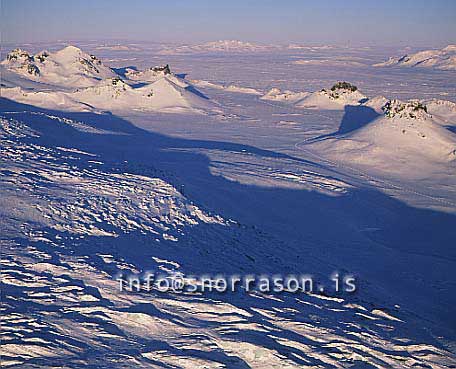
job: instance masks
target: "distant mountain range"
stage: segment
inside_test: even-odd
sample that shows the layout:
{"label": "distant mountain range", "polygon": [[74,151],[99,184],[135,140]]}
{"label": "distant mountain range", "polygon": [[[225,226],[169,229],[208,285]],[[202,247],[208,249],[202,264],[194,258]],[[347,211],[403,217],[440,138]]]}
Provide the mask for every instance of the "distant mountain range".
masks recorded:
{"label": "distant mountain range", "polygon": [[271,45],[266,45],[247,42],[236,40],[221,40],[217,41],[214,41],[201,44],[191,45],[184,45],[172,48],[167,48],[160,51],[160,54],[182,54],[220,52],[238,53],[247,52],[264,52],[280,48],[279,46]]}
{"label": "distant mountain range", "polygon": [[374,64],[375,67],[409,67],[430,68],[440,70],[456,70],[456,45],[449,45],[441,50],[427,50],[408,55],[404,55],[399,57],[392,57],[385,62]]}

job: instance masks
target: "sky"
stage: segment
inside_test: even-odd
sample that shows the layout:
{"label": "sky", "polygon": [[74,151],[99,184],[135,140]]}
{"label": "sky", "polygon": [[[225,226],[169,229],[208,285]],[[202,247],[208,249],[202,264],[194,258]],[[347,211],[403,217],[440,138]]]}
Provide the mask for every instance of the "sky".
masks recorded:
{"label": "sky", "polygon": [[172,0],[79,0],[75,1],[55,0],[1,0],[1,33],[2,43],[11,43],[68,40],[125,40],[190,43],[227,39],[266,43],[341,44],[366,45],[385,45],[441,46],[456,42],[456,1],[452,0],[320,0],[316,1],[310,0]]}

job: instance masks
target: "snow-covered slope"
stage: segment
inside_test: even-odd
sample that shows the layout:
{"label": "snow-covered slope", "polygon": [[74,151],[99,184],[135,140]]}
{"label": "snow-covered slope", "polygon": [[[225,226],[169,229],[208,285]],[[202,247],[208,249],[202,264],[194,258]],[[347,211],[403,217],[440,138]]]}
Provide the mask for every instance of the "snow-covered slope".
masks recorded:
{"label": "snow-covered slope", "polygon": [[100,50],[119,51],[141,51],[142,49],[139,45],[133,44],[135,45],[129,44],[115,44],[113,45],[108,44],[104,45],[96,46],[96,50]]}
{"label": "snow-covered slope", "polygon": [[[161,165],[160,155],[179,147],[179,140],[173,140],[164,146],[160,138],[137,129],[126,134],[118,131],[119,122],[115,116],[74,115],[51,115],[46,112],[26,111],[9,106],[0,119],[0,182],[0,221],[2,257],[2,344],[0,348],[3,366],[46,368],[50,366],[108,368],[217,368],[298,369],[309,365],[318,368],[344,368],[369,365],[384,368],[425,367],[450,368],[455,356],[416,324],[416,316],[397,306],[378,306],[357,296],[292,293],[271,294],[241,291],[237,293],[164,293],[154,289],[137,292],[120,289],[116,277],[150,271],[159,272],[171,278],[181,273],[198,275],[212,271],[223,273],[272,273],[283,270],[300,270],[304,265],[317,265],[320,270],[328,268],[325,261],[309,253],[301,259],[303,248],[300,242],[298,253],[283,237],[235,220],[230,220],[197,204],[166,177],[171,176],[154,165]],[[306,178],[330,180],[322,175],[309,171]],[[93,119],[103,119],[104,131],[94,126]],[[185,166],[195,165],[187,158]],[[201,191],[213,191],[209,186]],[[331,253],[339,251],[333,246]]]}
{"label": "snow-covered slope", "polygon": [[446,125],[452,126],[456,126],[456,103],[446,100],[434,99],[424,101],[427,107],[428,112],[434,116],[438,118]]}
{"label": "snow-covered slope", "polygon": [[73,88],[93,86],[103,79],[115,77],[115,73],[108,67],[103,64],[97,57],[85,53],[77,47],[72,46],[68,46],[54,53],[45,51],[32,55],[25,51],[20,49],[16,49],[7,54],[6,59],[0,63],[5,68],[16,73],[21,76],[35,81],[64,87]]}
{"label": "snow-covered slope", "polygon": [[343,110],[348,105],[359,105],[368,100],[367,97],[358,91],[357,87],[345,82],[339,82],[329,89],[324,89],[320,91],[312,93],[308,95],[296,103],[296,107],[317,109],[336,110]]}
{"label": "snow-covered slope", "polygon": [[383,108],[388,101],[387,97],[381,96],[376,96],[372,98],[370,98],[362,105],[371,108],[376,112],[379,114],[383,114]]}
{"label": "snow-covered slope", "polygon": [[138,88],[133,88],[122,80],[117,77],[100,81],[97,85],[72,92],[56,91],[26,91],[19,87],[2,89],[2,96],[12,100],[35,106],[51,109],[74,111],[94,111],[103,110],[116,112],[133,110],[140,111],[148,111],[200,113],[207,111],[219,112],[220,108],[216,104],[186,88],[175,83],[171,78],[163,77],[154,82]]}
{"label": "snow-covered slope", "polygon": [[232,84],[224,85],[216,83],[203,80],[192,80],[191,83],[198,87],[207,88],[211,88],[219,90],[222,90],[230,92],[248,94],[256,95],[260,95],[263,93],[253,88],[240,86],[239,86]]}
{"label": "snow-covered slope", "polygon": [[393,100],[386,102],[383,108],[384,115],[367,124],[363,127],[342,136],[330,136],[309,145],[331,159],[338,161],[366,167],[373,171],[392,173],[401,176],[414,178],[431,175],[452,163],[456,163],[456,135],[443,127],[435,121],[434,117],[428,113],[425,105],[415,100],[404,102]]}
{"label": "snow-covered slope", "polygon": [[342,58],[321,59],[323,58],[317,59],[300,59],[293,62],[293,64],[299,65],[310,66],[317,66],[340,67],[364,67],[367,65],[355,60],[351,59],[347,57],[342,59]]}
{"label": "snow-covered slope", "polygon": [[151,67],[142,71],[140,70],[127,69],[126,74],[125,72],[125,77],[133,81],[150,82],[154,82],[161,78],[166,76],[171,77],[172,75],[169,64],[162,66]]}
{"label": "snow-covered slope", "polygon": [[189,111],[206,111],[204,110],[220,111],[220,107],[207,98],[203,97],[198,94],[194,93],[192,89],[189,90],[185,83],[178,79],[171,77],[164,77],[156,81],[149,85],[136,89],[137,92],[141,94],[143,98],[150,99],[145,103],[149,106],[151,106],[155,109],[163,111],[178,111],[182,109]]}
{"label": "snow-covered slope", "polygon": [[[28,72],[11,84],[10,74],[20,75],[3,67],[9,80],[3,85],[0,100],[1,367],[130,368],[356,369],[455,368],[455,285],[451,282],[456,261],[456,160],[453,160],[452,103],[434,100],[425,108],[422,102],[388,101],[380,95],[362,103],[352,85],[339,84],[314,107],[321,110],[296,108],[312,92],[331,81],[356,75],[301,74],[306,68],[296,67],[295,74],[278,67],[279,63],[291,67],[289,55],[179,56],[176,61],[193,75],[197,75],[208,96],[215,96],[229,115],[158,114],[160,112],[210,112],[220,108],[194,89],[193,82],[163,70],[118,68],[121,77],[105,77],[93,85],[76,89],[28,79]],[[117,277],[145,276],[148,270],[172,279],[183,274],[190,280],[206,275],[240,276],[311,274],[315,281],[316,293],[293,292],[263,293],[241,287],[235,292],[182,293],[143,289],[141,292],[121,290]],[[421,73],[399,73],[411,79],[397,80],[385,69],[366,70],[373,72],[370,83],[364,73],[363,90],[392,97],[405,92],[420,98],[447,96],[452,99],[451,81],[413,79]],[[356,293],[331,293],[335,272],[356,277]],[[254,92],[280,86],[261,97]],[[149,53],[141,65],[150,65]]]}
{"label": "snow-covered slope", "polygon": [[427,50],[418,52],[410,55],[406,55],[399,57],[391,57],[388,61],[379,63],[373,65],[377,67],[389,67],[393,66],[404,67],[410,67],[431,68],[441,70],[456,70],[456,45],[450,45],[440,50]]}
{"label": "snow-covered slope", "polygon": [[73,94],[62,91],[32,91],[24,89],[20,87],[13,87],[9,88],[2,88],[1,93],[2,97],[18,102],[26,104],[49,109],[73,111],[93,111],[95,110],[93,106],[89,106],[77,100]]}
{"label": "snow-covered slope", "polygon": [[[219,112],[221,108],[197,91],[186,81],[172,74],[168,65],[161,67],[155,67],[143,71],[129,70],[125,73],[126,78],[124,81],[109,68],[105,66],[95,56],[86,54],[76,47],[69,46],[55,53],[42,52],[33,56],[19,49],[12,51],[2,63],[5,68],[23,77],[7,84],[10,86],[2,88],[2,96],[23,103],[50,109],[77,111],[99,110],[118,111],[138,110],[144,111],[179,112],[199,113],[208,111]],[[23,83],[28,80],[33,80],[34,84]]]}
{"label": "snow-covered slope", "polygon": [[332,110],[344,110],[345,106],[350,105],[360,105],[366,103],[369,99],[359,91],[357,87],[347,82],[338,82],[329,89],[325,89],[315,92],[295,92],[287,90],[283,91],[277,88],[272,88],[259,99],[264,100],[275,101],[290,104],[298,108]]}
{"label": "snow-covered slope", "polygon": [[290,103],[295,103],[310,95],[310,93],[306,92],[295,92],[287,90],[283,91],[277,88],[272,88],[265,94],[261,97],[262,100],[266,100],[283,102]]}
{"label": "snow-covered slope", "polygon": [[104,81],[103,84],[82,90],[74,93],[75,98],[88,104],[104,109],[113,111],[120,110],[155,110],[165,112],[177,112],[181,111],[194,112],[209,110],[218,110],[218,107],[208,99],[196,94],[192,91],[187,89],[188,85],[174,77],[165,75],[158,79],[154,82],[137,88],[133,88],[119,78]]}

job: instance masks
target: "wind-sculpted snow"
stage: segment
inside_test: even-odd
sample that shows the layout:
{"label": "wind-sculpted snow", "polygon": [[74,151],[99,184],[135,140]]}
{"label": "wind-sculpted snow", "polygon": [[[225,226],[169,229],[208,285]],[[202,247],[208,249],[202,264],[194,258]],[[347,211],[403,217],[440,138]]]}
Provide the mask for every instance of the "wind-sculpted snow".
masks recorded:
{"label": "wind-sculpted snow", "polygon": [[[92,85],[77,88],[40,82],[41,76],[1,66],[6,78],[0,101],[0,234],[2,287],[1,353],[3,367],[34,368],[306,368],[451,368],[455,366],[453,315],[455,295],[451,278],[456,258],[454,228],[456,214],[454,103],[436,98],[441,85],[411,101],[393,99],[393,90],[362,94],[354,84],[326,77],[312,90],[305,80],[298,86],[280,82],[280,78],[291,78],[286,70],[271,78],[257,53],[253,60],[231,50],[222,70],[204,64],[194,55],[189,56],[204,72],[193,81],[174,73],[174,66],[117,68],[117,75],[102,78]],[[193,282],[201,275],[264,276],[308,274],[326,286],[335,272],[356,277],[356,292],[259,292],[240,287],[235,292],[194,292],[120,289],[118,276],[144,276],[151,271],[170,279],[182,276]],[[39,64],[44,55],[16,51],[10,62]],[[249,61],[269,81],[261,85],[249,65]],[[227,64],[234,69],[223,78]],[[355,82],[364,92],[366,84]]]}
{"label": "wind-sculpted snow", "polygon": [[[374,366],[398,368],[424,366],[439,368],[449,367],[451,353],[431,344],[408,339],[410,315],[400,311],[373,307],[355,297],[344,298],[310,294],[272,296],[255,292],[227,295],[213,294],[195,295],[120,291],[115,276],[119,273],[137,272],[153,269],[168,273],[213,270],[224,272],[266,272],[281,269],[287,246],[273,236],[201,209],[166,180],[167,175],[151,163],[147,166],[131,160],[119,162],[114,151],[99,150],[100,144],[111,137],[139,139],[137,131],[117,133],[115,127],[91,131],[90,124],[57,114],[18,111],[14,114],[6,112],[1,124],[2,277],[2,365],[28,367],[64,366],[69,367],[162,367],[293,368],[308,366],[342,368],[364,362]],[[302,177],[303,183],[319,175],[308,173]],[[278,177],[294,178],[292,174],[276,173]],[[333,181],[332,186],[350,187]],[[71,132],[72,140],[64,139]]]}
{"label": "wind-sculpted snow", "polygon": [[[2,157],[15,184],[22,190],[28,192],[38,200],[35,204],[29,204],[29,208],[38,210],[43,218],[47,219],[44,226],[63,232],[80,235],[91,235],[118,236],[114,229],[123,232],[140,231],[144,233],[158,234],[156,227],[163,233],[171,227],[177,228],[186,224],[196,224],[200,221],[221,223],[221,219],[208,216],[195,206],[185,203],[185,199],[173,187],[159,179],[145,176],[119,172],[112,173],[103,171],[104,163],[98,160],[98,155],[59,147],[52,149],[36,144],[28,144],[10,141],[8,133],[12,130],[11,125],[20,132],[22,127],[14,127],[18,122],[2,120],[3,138]],[[44,116],[54,124],[73,124],[78,123],[58,118]],[[79,171],[69,162],[86,159],[83,168]],[[52,197],[52,191],[42,194],[40,188],[58,188],[58,195]],[[25,158],[24,162],[15,159],[19,156]],[[30,178],[34,178],[34,186],[30,186]],[[59,201],[62,195],[67,201]],[[47,202],[46,206],[41,205],[43,200]]]}

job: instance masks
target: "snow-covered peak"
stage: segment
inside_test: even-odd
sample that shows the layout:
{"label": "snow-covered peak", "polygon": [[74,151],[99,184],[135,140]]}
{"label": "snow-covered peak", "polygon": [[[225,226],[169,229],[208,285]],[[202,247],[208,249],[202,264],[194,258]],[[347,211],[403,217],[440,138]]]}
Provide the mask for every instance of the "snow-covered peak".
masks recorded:
{"label": "snow-covered peak", "polygon": [[143,71],[140,71],[131,69],[127,70],[125,76],[129,79],[135,81],[154,82],[161,78],[165,76],[169,76],[173,75],[170,68],[169,64],[166,65],[151,67]]}
{"label": "snow-covered peak", "polygon": [[331,87],[331,91],[345,91],[354,92],[358,90],[357,86],[351,84],[347,82],[338,82]]}
{"label": "snow-covered peak", "polygon": [[360,105],[368,101],[368,98],[359,91],[357,87],[347,82],[338,82],[328,89],[323,89],[319,91],[310,93],[306,92],[300,92],[296,93],[289,91],[285,91],[282,93],[276,89],[270,90],[267,94],[263,96],[263,99],[289,101],[299,108],[334,110],[344,110],[346,105]]}
{"label": "snow-covered peak", "polygon": [[[168,64],[149,68],[143,71],[127,69],[124,79],[102,63],[98,58],[85,52],[75,46],[68,46],[52,54],[45,50],[33,56],[24,50],[17,49],[12,51],[3,63],[2,67],[19,76],[14,77],[15,83],[10,83],[11,87],[1,90],[4,96],[13,100],[42,107],[62,110],[81,111],[91,110],[124,111],[156,111],[177,113],[184,112],[191,113],[220,112],[219,107],[201,94],[195,93],[195,89],[191,88],[187,81],[173,74]],[[24,83],[25,79],[33,81],[34,88],[29,90],[24,86],[31,81]],[[52,92],[49,88],[50,84],[55,87]]]}
{"label": "snow-covered peak", "polygon": [[2,63],[2,64],[23,63],[33,61],[33,56],[32,56],[26,51],[19,48],[16,48],[7,54],[6,58]]}
{"label": "snow-covered peak", "polygon": [[114,98],[124,91],[131,90],[133,89],[119,77],[112,78],[108,78],[101,81],[95,86],[90,87],[85,90],[88,91],[97,91],[99,94],[103,89],[104,93],[110,93]]}
{"label": "snow-covered peak", "polygon": [[18,74],[23,78],[31,79],[35,81],[58,86],[64,89],[86,87],[95,85],[101,80],[106,78],[115,77],[115,73],[108,67],[104,65],[98,58],[93,55],[88,54],[76,47],[71,45],[53,53],[44,50],[34,55],[20,49],[16,49],[9,53],[6,58],[1,64],[9,70]]}
{"label": "snow-covered peak", "polygon": [[75,46],[71,45],[69,45],[60,50],[55,53],[55,56],[63,59],[68,58],[72,58],[80,56],[83,54],[83,51],[79,48]]}
{"label": "snow-covered peak", "polygon": [[[314,149],[325,154],[331,159],[352,165],[357,165],[390,175],[413,178],[432,175],[438,167],[448,170],[448,163],[456,161],[456,136],[437,121],[433,115],[428,114],[426,105],[416,99],[405,102],[397,100],[388,100],[382,109],[384,113],[372,121],[343,135],[330,136],[313,144]],[[384,98],[377,97],[377,103]]]}
{"label": "snow-covered peak", "polygon": [[36,60],[41,60],[44,54],[40,54],[37,59],[32,55],[26,51],[19,48],[17,48],[8,53],[5,59],[0,64],[4,66],[9,69],[13,69],[22,74],[28,75],[30,77],[36,77],[40,75],[40,70],[35,63]]}
{"label": "snow-covered peak", "polygon": [[164,75],[172,74],[170,69],[169,64],[167,64],[162,66],[157,66],[150,68],[150,70],[156,73],[162,73]]}
{"label": "snow-covered peak", "polygon": [[432,116],[428,113],[426,105],[417,100],[411,100],[407,102],[403,102],[397,99],[393,99],[386,102],[382,109],[386,117],[391,118],[399,118],[421,120],[425,120]]}
{"label": "snow-covered peak", "polygon": [[95,56],[84,52],[80,49],[74,46],[70,45],[62,49],[51,55],[53,62],[61,65],[67,68],[73,67],[88,74],[107,74],[101,72],[110,72],[104,77],[109,77],[113,76],[113,72],[108,68],[103,65],[101,61]]}
{"label": "snow-covered peak", "polygon": [[393,66],[404,67],[410,67],[431,68],[441,70],[456,70],[456,45],[450,45],[440,50],[425,50],[413,54],[400,56],[401,57],[391,57],[385,62],[374,64],[377,67],[389,67]]}
{"label": "snow-covered peak", "polygon": [[36,54],[35,54],[33,58],[35,61],[43,63],[49,56],[50,54],[47,50],[43,50]]}
{"label": "snow-covered peak", "polygon": [[381,95],[372,98],[368,98],[370,99],[362,105],[370,108],[374,110],[380,115],[381,115],[385,112],[383,112],[383,107],[389,100],[385,97]]}
{"label": "snow-covered peak", "polygon": [[366,96],[359,92],[358,87],[347,82],[338,82],[329,89],[324,89],[320,91],[320,94],[325,95],[330,99],[336,101],[340,101],[347,105],[357,105],[367,101],[368,99]]}

